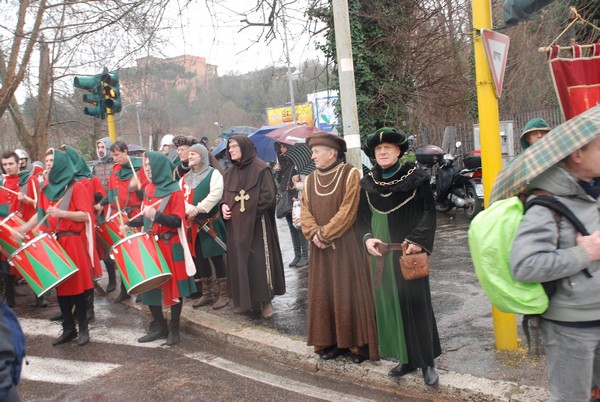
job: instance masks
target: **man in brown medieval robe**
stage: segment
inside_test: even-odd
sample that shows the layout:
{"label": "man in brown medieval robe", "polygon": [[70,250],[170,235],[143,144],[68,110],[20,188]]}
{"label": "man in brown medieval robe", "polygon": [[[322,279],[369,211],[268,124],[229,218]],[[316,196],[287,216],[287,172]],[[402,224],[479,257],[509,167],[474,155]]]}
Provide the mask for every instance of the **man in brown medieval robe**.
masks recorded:
{"label": "man in brown medieval robe", "polygon": [[273,176],[268,165],[257,157],[254,145],[247,137],[235,135],[228,140],[227,149],[232,166],[225,172],[223,200],[221,211],[227,227],[227,266],[229,270],[230,290],[236,314],[260,309],[263,318],[270,318],[273,314],[271,302],[275,295],[285,294],[285,283],[282,259],[274,216],[276,192]]}
{"label": "man in brown medieval robe", "polygon": [[343,162],[346,144],[342,138],[328,133],[318,133],[307,139],[317,169],[309,175],[305,184],[302,202],[301,220],[303,233],[311,244],[309,264],[308,303],[308,345],[314,346],[316,352],[325,360],[331,359],[349,352],[354,363],[361,363],[367,358],[374,360],[378,359],[378,346],[370,277],[366,253],[359,239],[356,221],[356,213],[360,196],[360,176],[358,170],[351,165]]}

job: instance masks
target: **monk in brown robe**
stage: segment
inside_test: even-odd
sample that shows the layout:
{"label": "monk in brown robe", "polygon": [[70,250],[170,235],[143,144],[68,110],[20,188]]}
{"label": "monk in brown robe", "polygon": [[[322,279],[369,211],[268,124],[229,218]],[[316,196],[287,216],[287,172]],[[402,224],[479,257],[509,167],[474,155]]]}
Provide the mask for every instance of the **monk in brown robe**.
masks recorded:
{"label": "monk in brown robe", "polygon": [[263,318],[270,318],[273,314],[271,302],[275,295],[285,295],[285,282],[282,259],[275,222],[275,209],[276,191],[273,177],[268,165],[257,157],[254,145],[246,136],[235,135],[228,140],[227,149],[232,165],[225,173],[223,200],[221,207],[222,217],[226,221],[227,233],[227,266],[229,270],[230,290],[234,306],[234,312],[241,313],[260,309]]}
{"label": "monk in brown robe", "polygon": [[311,244],[308,274],[308,343],[325,361],[349,352],[354,363],[361,363],[366,359],[376,360],[379,356],[370,274],[365,249],[359,240],[356,216],[360,195],[360,172],[351,165],[343,162],[346,144],[342,138],[328,133],[318,133],[307,139],[307,144],[312,150],[312,157],[317,168],[306,180],[302,201],[301,220],[303,233]]}

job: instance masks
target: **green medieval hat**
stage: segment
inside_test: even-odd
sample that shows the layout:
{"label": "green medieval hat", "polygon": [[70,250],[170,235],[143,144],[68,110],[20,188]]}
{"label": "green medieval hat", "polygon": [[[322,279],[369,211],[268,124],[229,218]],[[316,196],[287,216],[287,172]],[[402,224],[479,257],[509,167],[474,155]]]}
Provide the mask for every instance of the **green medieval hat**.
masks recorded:
{"label": "green medieval hat", "polygon": [[54,161],[49,173],[47,183],[42,190],[49,200],[54,201],[59,199],[64,193],[68,185],[73,181],[76,174],[76,170],[70,159],[65,152],[53,149]]}
{"label": "green medieval hat", "polygon": [[382,143],[389,143],[397,145],[400,150],[400,157],[408,150],[408,141],[406,136],[400,133],[395,128],[385,127],[377,130],[375,133],[368,136],[365,144],[364,151],[367,156],[374,158],[374,151],[377,146]]}
{"label": "green medieval hat", "polygon": [[522,149],[526,149],[530,145],[527,141],[525,137],[527,133],[535,131],[545,131],[550,132],[551,128],[545,120],[541,118],[533,118],[524,125],[523,131],[520,136],[520,142]]}

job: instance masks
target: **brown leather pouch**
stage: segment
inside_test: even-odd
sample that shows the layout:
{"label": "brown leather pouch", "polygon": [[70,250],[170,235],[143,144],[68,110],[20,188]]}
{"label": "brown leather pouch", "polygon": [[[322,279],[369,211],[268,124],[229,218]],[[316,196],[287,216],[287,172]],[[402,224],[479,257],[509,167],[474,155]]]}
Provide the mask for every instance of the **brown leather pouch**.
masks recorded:
{"label": "brown leather pouch", "polygon": [[408,243],[404,242],[402,245],[402,252],[403,254],[399,259],[402,276],[408,281],[424,277],[429,275],[429,262],[427,253],[423,251],[415,254],[406,254]]}

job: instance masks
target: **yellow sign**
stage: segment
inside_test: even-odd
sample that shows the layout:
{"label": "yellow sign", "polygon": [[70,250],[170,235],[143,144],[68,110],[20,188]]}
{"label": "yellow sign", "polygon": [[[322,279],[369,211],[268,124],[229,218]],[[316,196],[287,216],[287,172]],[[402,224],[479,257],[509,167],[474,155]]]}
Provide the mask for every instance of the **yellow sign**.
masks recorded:
{"label": "yellow sign", "polygon": [[[286,123],[293,123],[292,106],[284,106],[286,107],[272,108],[268,108],[267,112],[268,126],[274,126]],[[313,125],[313,121],[312,104],[303,104],[295,105],[296,120],[297,124],[305,124],[311,126]]]}

